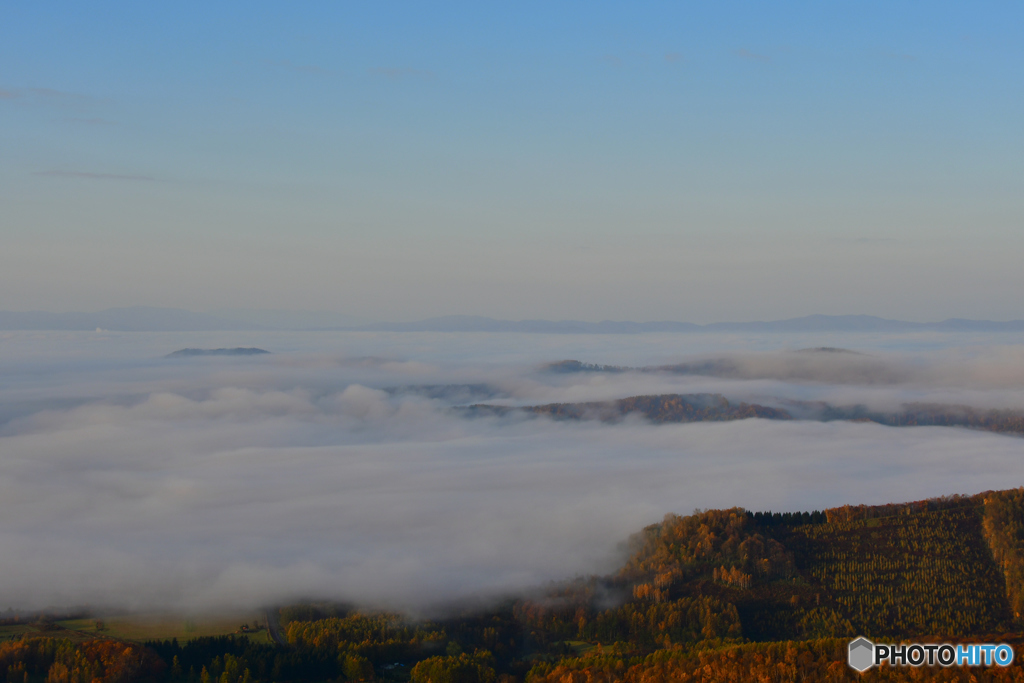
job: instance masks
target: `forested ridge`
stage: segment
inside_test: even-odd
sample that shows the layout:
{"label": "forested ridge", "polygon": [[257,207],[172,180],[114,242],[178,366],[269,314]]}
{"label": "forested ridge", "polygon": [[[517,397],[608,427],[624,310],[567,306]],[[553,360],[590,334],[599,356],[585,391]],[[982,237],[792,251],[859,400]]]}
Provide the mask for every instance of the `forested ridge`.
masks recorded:
{"label": "forested ridge", "polygon": [[686,394],[639,395],[611,401],[545,404],[514,407],[488,404],[474,404],[459,409],[470,417],[518,414],[562,420],[597,420],[605,422],[618,422],[630,415],[637,415],[654,424],[737,420],[755,418],[774,420],[804,419],[824,422],[837,421],[870,422],[893,427],[926,426],[961,427],[1010,434],[1024,434],[1024,413],[1015,410],[979,409],[958,405],[915,403],[904,404],[900,409],[887,411],[874,410],[862,405],[838,406],[827,403],[778,399],[778,406],[729,400],[722,394]]}
{"label": "forested ridge", "polygon": [[397,614],[366,612],[344,605],[310,603],[277,610],[288,646],[260,644],[232,636],[139,644],[106,639],[78,642],[50,637],[26,637],[0,644],[0,670],[8,683],[254,683],[266,681],[411,681],[415,683],[545,683],[697,681],[875,680],[1024,681],[1024,668],[1017,664],[1005,669],[883,667],[859,675],[845,664],[846,643],[861,634],[881,641],[1008,642],[1020,651],[1024,587],[1024,488],[879,506],[851,506],[799,513],[753,512],[739,508],[699,511],[687,516],[671,515],[629,538],[625,563],[612,575],[585,577],[549,586],[523,597],[427,620]]}
{"label": "forested ridge", "polygon": [[606,402],[566,403],[551,404],[513,408],[483,404],[472,405],[465,409],[471,416],[504,415],[514,412],[535,416],[544,416],[558,420],[599,420],[607,422],[616,422],[631,414],[638,414],[654,423],[712,421],[727,421],[759,417],[764,419],[787,420],[792,418],[785,410],[744,402],[734,403],[719,394],[667,394],[637,396]]}

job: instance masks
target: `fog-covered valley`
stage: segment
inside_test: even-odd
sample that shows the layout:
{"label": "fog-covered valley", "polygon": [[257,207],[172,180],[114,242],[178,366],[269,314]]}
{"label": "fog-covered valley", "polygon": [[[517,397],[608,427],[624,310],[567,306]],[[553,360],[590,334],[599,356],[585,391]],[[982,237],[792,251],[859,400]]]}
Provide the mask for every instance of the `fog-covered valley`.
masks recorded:
{"label": "fog-covered valley", "polygon": [[[1017,334],[716,335],[712,334],[575,335],[455,333],[139,333],[13,332],[0,334],[0,590],[13,608],[82,605],[149,610],[251,607],[305,598],[326,598],[413,611],[453,600],[497,596],[567,577],[611,571],[629,534],[671,512],[738,505],[753,510],[810,510],[850,503],[882,503],[1016,486],[1024,480],[1024,440],[1017,436],[946,427],[896,428],[865,422],[757,419],[653,425],[634,414],[612,423],[529,418],[517,413],[469,419],[455,407],[478,403],[509,407],[614,400],[640,395],[709,393],[766,406],[805,401],[892,411],[910,402],[989,409],[1024,410],[1024,349]],[[267,356],[164,358],[180,348],[266,348]],[[616,371],[554,372],[547,365],[567,359],[616,367]],[[801,349],[846,348],[856,354]]]}

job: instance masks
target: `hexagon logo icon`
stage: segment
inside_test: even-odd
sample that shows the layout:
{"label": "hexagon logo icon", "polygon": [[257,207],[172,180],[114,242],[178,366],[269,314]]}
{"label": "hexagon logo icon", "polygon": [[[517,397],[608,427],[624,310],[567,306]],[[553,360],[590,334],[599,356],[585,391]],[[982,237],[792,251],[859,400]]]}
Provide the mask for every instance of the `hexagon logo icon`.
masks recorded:
{"label": "hexagon logo icon", "polygon": [[873,666],[874,662],[874,644],[870,641],[863,637],[859,637],[848,644],[848,662],[850,667],[860,672],[865,671]]}

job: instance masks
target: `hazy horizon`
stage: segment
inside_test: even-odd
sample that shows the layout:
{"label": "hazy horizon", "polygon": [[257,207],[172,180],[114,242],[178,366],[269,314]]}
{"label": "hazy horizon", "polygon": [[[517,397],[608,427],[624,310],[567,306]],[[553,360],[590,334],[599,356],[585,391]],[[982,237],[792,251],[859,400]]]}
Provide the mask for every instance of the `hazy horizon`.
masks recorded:
{"label": "hazy horizon", "polygon": [[116,311],[186,312],[212,316],[234,321],[259,323],[265,321],[272,326],[286,320],[310,324],[325,320],[335,320],[338,327],[349,326],[353,327],[383,323],[408,323],[444,319],[470,319],[474,318],[514,322],[540,321],[547,322],[575,322],[594,323],[611,322],[638,323],[677,322],[703,326],[736,323],[779,322],[818,318],[840,319],[861,318],[872,318],[887,321],[921,324],[938,323],[953,320],[1004,322],[1015,322],[1024,318],[997,317],[992,319],[953,317],[938,319],[928,319],[917,316],[891,318],[868,312],[854,312],[826,314],[815,311],[782,319],[764,316],[748,319],[733,319],[719,318],[704,320],[677,319],[597,318],[588,319],[579,317],[545,318],[536,316],[508,319],[477,313],[450,313],[434,316],[414,316],[406,318],[376,319],[356,316],[337,310],[321,310],[298,308],[223,308],[191,309],[166,306],[142,305],[104,308],[51,309],[0,310],[0,313],[41,313],[59,315],[95,314]]}

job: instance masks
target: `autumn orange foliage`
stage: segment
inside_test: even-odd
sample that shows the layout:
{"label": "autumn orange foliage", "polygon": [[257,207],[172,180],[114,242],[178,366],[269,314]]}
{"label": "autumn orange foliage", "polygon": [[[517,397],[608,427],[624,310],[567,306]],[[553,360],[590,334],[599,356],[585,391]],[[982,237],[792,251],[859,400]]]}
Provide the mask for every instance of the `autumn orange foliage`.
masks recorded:
{"label": "autumn orange foliage", "polygon": [[141,646],[113,640],[94,640],[79,644],[63,639],[42,637],[24,639],[0,644],[0,668],[8,683],[27,683],[31,680],[43,679],[48,683],[124,683],[157,678],[163,667],[163,662],[149,650]]}

